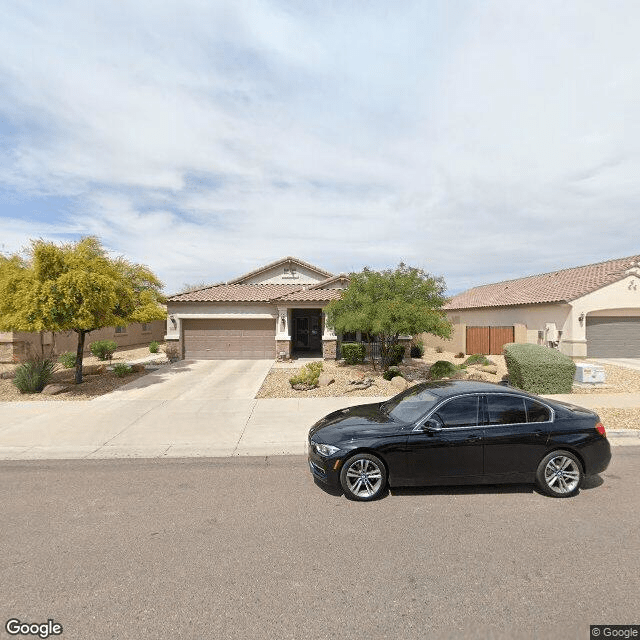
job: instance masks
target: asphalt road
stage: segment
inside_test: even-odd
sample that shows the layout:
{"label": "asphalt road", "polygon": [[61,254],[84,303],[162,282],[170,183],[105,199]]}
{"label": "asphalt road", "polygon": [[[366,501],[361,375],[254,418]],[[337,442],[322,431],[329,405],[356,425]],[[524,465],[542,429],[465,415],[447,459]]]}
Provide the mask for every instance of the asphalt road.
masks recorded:
{"label": "asphalt road", "polygon": [[0,594],[1,637],[9,637],[3,626],[9,618],[38,623],[51,618],[63,625],[63,639],[264,638],[449,638],[589,637],[588,625],[640,623],[638,600],[640,589],[640,447],[615,447],[611,468],[577,497],[566,501],[544,497],[528,486],[395,491],[375,504],[354,503],[321,490],[312,480],[302,457],[150,460],[4,461],[0,468],[1,545]]}

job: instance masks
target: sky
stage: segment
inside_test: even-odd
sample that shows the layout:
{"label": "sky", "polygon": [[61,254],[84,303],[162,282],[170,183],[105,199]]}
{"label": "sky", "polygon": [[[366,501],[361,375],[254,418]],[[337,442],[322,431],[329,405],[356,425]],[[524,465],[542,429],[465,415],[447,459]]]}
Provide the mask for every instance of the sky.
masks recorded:
{"label": "sky", "polygon": [[4,0],[0,32],[0,253],[17,252],[37,238],[63,243],[96,234],[111,253],[150,266],[172,294],[188,284],[221,282],[290,254],[334,273],[394,267],[401,261],[445,278],[450,294],[482,284],[640,253],[638,214],[640,199],[640,57],[637,43],[640,3],[613,0],[469,1],[284,0],[74,1],[39,2]]}

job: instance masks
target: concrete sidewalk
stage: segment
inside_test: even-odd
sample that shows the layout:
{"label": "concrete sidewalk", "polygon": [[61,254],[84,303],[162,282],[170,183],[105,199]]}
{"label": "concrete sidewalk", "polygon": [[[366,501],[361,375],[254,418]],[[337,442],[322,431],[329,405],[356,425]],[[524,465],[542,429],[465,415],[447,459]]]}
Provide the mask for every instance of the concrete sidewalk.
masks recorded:
{"label": "concrete sidewalk", "polygon": [[[88,402],[48,401],[0,403],[0,459],[42,459],[229,456],[257,456],[305,454],[308,430],[320,417],[345,406],[381,401],[387,398],[365,397],[254,399],[272,364],[270,361],[229,361],[183,361],[163,367],[109,394]],[[640,408],[640,394],[549,396],[554,398],[590,408],[605,407]],[[612,444],[640,444],[640,431],[610,432]]]}

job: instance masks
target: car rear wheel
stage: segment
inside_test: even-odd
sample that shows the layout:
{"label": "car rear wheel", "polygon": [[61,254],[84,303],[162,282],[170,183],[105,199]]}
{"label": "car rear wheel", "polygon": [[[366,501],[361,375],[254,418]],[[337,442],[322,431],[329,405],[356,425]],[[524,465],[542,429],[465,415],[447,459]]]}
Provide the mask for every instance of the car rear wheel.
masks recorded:
{"label": "car rear wheel", "polygon": [[343,466],[340,476],[341,485],[346,497],[353,500],[362,501],[374,500],[379,497],[385,489],[387,480],[385,467],[381,460],[372,454],[360,453],[347,460]]}
{"label": "car rear wheel", "polygon": [[559,450],[549,454],[540,462],[536,475],[537,484],[542,491],[548,495],[561,498],[571,497],[578,494],[583,475],[581,464],[577,458],[571,452]]}

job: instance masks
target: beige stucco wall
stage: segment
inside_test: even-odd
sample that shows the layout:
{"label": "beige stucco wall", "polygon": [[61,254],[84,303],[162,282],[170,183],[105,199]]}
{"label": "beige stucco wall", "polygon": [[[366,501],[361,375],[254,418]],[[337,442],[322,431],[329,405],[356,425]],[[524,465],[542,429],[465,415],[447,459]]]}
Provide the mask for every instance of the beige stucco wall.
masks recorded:
{"label": "beige stucco wall", "polygon": [[[586,295],[573,301],[572,309],[565,324],[566,330],[566,343],[559,345],[562,351],[575,357],[588,357],[586,338],[586,316],[640,316],[640,274],[632,273],[623,279]],[[584,313],[585,317],[584,321],[580,322],[579,317]],[[565,338],[563,334],[563,343]]]}
{"label": "beige stucco wall", "polygon": [[237,303],[233,304],[227,303],[185,303],[167,302],[167,315],[165,340],[179,340],[182,329],[182,321],[188,319],[264,319],[273,318],[274,323],[277,317],[277,306],[269,303],[251,303],[247,304]]}
{"label": "beige stucco wall", "polygon": [[[267,271],[256,275],[242,282],[245,284],[315,284],[326,279],[329,277],[316,272],[293,262],[291,265],[286,264],[282,264]],[[290,266],[296,269],[295,277],[284,275],[284,268]]]}
{"label": "beige stucco wall", "polygon": [[[162,341],[164,337],[165,323],[164,319],[148,323],[151,328],[147,331],[142,331],[142,324],[136,323],[127,326],[125,333],[115,333],[115,327],[104,328],[87,334],[85,341],[85,352],[89,351],[91,343],[100,340],[114,340],[121,347],[139,344],[147,344],[153,341]],[[40,353],[41,347],[40,334],[23,332],[6,332],[0,334],[0,361],[8,362],[12,360],[14,355],[21,360],[28,357],[29,353]],[[54,335],[50,332],[44,332],[43,341],[46,352],[53,348],[55,354],[71,351],[76,352],[78,335],[71,330],[70,332],[59,332]]]}

